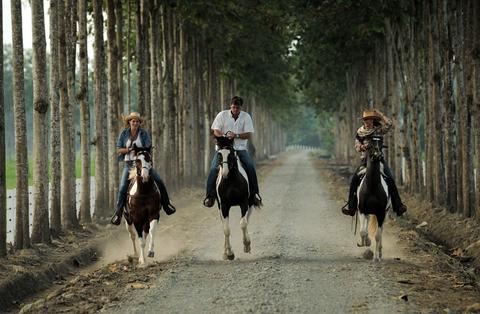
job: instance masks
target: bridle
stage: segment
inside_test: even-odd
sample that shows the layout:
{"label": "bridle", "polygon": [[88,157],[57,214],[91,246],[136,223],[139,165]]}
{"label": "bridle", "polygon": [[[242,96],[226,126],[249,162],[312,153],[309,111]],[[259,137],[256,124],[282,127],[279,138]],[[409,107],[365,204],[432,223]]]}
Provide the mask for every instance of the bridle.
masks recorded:
{"label": "bridle", "polygon": [[369,146],[368,150],[370,157],[373,160],[382,160],[384,156],[382,148],[386,148],[387,147],[383,145],[383,138],[379,136],[370,136],[369,139]]}

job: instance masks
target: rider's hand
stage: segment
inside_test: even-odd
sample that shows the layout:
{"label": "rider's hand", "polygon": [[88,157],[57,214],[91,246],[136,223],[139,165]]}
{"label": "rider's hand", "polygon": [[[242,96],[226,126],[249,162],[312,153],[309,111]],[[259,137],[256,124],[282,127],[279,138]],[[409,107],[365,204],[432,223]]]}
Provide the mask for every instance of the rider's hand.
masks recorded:
{"label": "rider's hand", "polygon": [[235,133],[231,131],[229,131],[226,133],[226,137],[231,140],[232,139],[234,139],[235,135]]}

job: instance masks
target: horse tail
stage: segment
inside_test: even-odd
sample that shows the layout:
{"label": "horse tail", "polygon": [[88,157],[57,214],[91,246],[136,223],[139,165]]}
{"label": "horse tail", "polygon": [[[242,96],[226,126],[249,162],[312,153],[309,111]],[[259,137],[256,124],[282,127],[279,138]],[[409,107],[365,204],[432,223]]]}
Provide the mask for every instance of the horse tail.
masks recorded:
{"label": "horse tail", "polygon": [[375,237],[378,227],[378,221],[376,215],[370,215],[369,218],[368,229],[368,233],[370,237]]}

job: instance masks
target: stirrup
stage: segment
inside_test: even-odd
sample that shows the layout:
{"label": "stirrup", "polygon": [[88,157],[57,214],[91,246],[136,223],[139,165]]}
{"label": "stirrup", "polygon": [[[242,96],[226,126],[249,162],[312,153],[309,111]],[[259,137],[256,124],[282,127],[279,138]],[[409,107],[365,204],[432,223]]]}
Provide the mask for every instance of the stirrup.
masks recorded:
{"label": "stirrup", "polygon": [[116,212],[112,217],[110,222],[112,223],[110,224],[116,225],[120,225],[121,221],[121,215],[117,215]]}
{"label": "stirrup", "polygon": [[264,206],[263,205],[261,196],[257,193],[256,193],[253,198],[253,205],[256,207]]}
{"label": "stirrup", "polygon": [[213,206],[215,202],[215,198],[214,197],[210,197],[208,196],[204,199],[203,204],[206,207],[213,207]]}
{"label": "stirrup", "polygon": [[407,211],[407,207],[402,202],[398,209],[394,209],[394,212],[398,215],[396,216],[401,216]]}
{"label": "stirrup", "polygon": [[167,215],[171,215],[175,213],[176,212],[176,208],[171,204],[170,203],[163,206],[162,206],[164,210]]}
{"label": "stirrup", "polygon": [[356,209],[351,209],[348,207],[349,205],[348,201],[342,208],[341,210],[344,215],[353,216],[355,215]]}

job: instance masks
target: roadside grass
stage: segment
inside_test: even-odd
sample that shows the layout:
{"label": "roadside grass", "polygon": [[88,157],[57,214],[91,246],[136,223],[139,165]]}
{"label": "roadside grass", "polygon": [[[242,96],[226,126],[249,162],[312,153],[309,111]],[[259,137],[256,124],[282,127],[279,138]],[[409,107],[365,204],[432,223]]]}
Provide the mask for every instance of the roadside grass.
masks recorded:
{"label": "roadside grass", "polygon": [[[10,159],[6,161],[6,189],[14,189],[16,186],[16,163],[14,159]],[[75,178],[81,178],[81,162],[79,154],[77,154],[75,162]],[[28,184],[30,187],[33,183],[33,161],[29,158],[28,165]],[[94,156],[91,156],[90,161],[91,172],[91,176],[95,176],[95,160]],[[49,179],[51,175],[50,169],[51,165],[49,163]]]}

